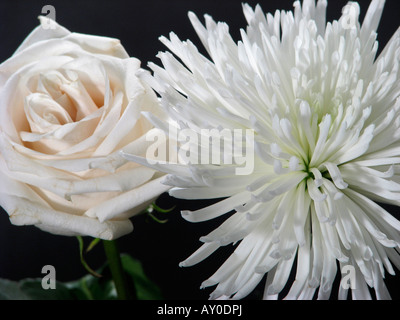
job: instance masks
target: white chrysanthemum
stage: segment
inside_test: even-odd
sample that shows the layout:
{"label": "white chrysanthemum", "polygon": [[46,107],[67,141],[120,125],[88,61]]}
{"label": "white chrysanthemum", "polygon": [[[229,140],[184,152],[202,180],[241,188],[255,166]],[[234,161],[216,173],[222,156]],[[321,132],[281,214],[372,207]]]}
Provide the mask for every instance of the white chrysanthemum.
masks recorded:
{"label": "white chrysanthemum", "polygon": [[[163,107],[181,128],[186,126],[199,133],[201,128],[255,129],[255,169],[251,175],[235,175],[235,165],[169,165],[159,168],[170,173],[167,181],[175,187],[169,193],[177,198],[192,199],[227,197],[214,205],[195,211],[182,213],[187,220],[194,222],[205,221],[236,210],[221,226],[201,239],[203,246],[180,265],[187,266],[200,262],[222,246],[240,241],[233,254],[202,286],[216,286],[211,298],[242,298],[249,294],[268,272],[264,298],[277,298],[287,282],[293,266],[297,264],[295,278],[286,297],[290,299],[311,299],[318,290],[318,299],[329,298],[338,267],[353,266],[355,271],[355,289],[351,291],[353,299],[371,299],[368,286],[374,288],[378,299],[391,298],[383,281],[385,271],[394,274],[392,263],[399,269],[400,222],[375,202],[400,205],[400,83],[399,79],[400,35],[399,29],[377,58],[376,32],[384,4],[384,0],[372,0],[361,27],[358,21],[359,7],[357,3],[349,3],[338,22],[326,23],[326,1],[305,0],[302,5],[296,0],[293,12],[278,11],[274,14],[264,14],[258,5],[254,10],[247,5],[243,7],[248,26],[246,31],[241,30],[241,40],[237,44],[232,40],[226,24],[214,22],[210,16],[205,16],[205,28],[192,12],[188,16],[212,60],[205,58],[190,41],[182,42],[172,32],[169,40],[162,36],[161,40],[180,60],[169,53],[159,53],[165,69],[149,64],[156,75],[148,81],[160,95]],[[340,285],[339,298],[347,298],[348,289]],[[159,121],[149,117],[160,126]]]}

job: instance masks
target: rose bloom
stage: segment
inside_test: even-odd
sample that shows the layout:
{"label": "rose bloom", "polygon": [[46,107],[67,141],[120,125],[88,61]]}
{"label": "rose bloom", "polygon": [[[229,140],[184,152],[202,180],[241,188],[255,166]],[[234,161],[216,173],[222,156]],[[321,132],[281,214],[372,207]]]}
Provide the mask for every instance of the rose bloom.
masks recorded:
{"label": "rose bloom", "polygon": [[30,34],[11,57],[0,65],[0,204],[9,215],[12,223],[16,225],[35,225],[41,229],[55,234],[68,235],[85,235],[106,239],[114,239],[132,231],[133,227],[129,218],[145,209],[154,199],[168,188],[160,183],[162,173],[127,161],[119,155],[120,150],[141,154],[147,149],[145,136],[153,126],[141,115],[142,111],[156,112],[157,98],[153,91],[136,76],[143,71],[137,58],[130,58],[118,40],[112,38],[72,33],[49,19],[40,16],[41,25]]}

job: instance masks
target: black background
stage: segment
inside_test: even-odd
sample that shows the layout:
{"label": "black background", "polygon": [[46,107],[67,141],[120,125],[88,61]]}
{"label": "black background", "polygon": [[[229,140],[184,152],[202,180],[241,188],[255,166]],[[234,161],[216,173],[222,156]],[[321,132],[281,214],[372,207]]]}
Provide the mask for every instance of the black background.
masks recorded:
{"label": "black background", "polygon": [[[55,6],[57,22],[71,31],[90,34],[119,38],[129,54],[140,59],[143,68],[147,68],[147,62],[151,61],[160,64],[155,54],[166,49],[157,39],[162,35],[168,36],[169,32],[173,31],[183,40],[189,39],[201,47],[187,17],[187,13],[190,9],[200,17],[207,12],[217,21],[223,21],[229,24],[232,36],[235,40],[239,40],[239,29],[246,26],[241,7],[241,0],[144,0],[124,1],[120,0],[106,1],[44,1],[22,0],[0,0],[0,61],[7,59],[34,27],[38,25],[37,16],[41,14],[42,6],[49,4]],[[161,287],[165,299],[179,300],[194,299],[207,299],[212,289],[199,290],[200,283],[214,273],[232,250],[231,246],[222,249],[195,267],[179,268],[178,264],[200,246],[199,237],[208,233],[221,223],[224,218],[201,224],[193,224],[185,221],[180,217],[179,210],[196,208],[205,205],[200,201],[179,201],[164,194],[156,203],[164,207],[178,206],[173,212],[158,216],[169,221],[164,224],[158,224],[144,215],[132,219],[135,228],[132,233],[119,239],[121,251],[126,252],[141,260],[149,277]],[[62,237],[43,232],[32,226],[18,227],[11,225],[5,212],[0,212],[0,277],[16,280],[28,277],[42,277],[41,268],[48,264],[55,266],[57,273],[57,280],[64,281],[74,280],[86,274],[79,261],[78,242],[74,237]],[[400,2],[395,0],[387,0],[382,20],[378,32],[378,39],[382,48],[399,26]],[[274,12],[278,9],[291,10],[293,1],[284,0],[246,1],[253,6],[259,2],[265,12]],[[338,18],[347,1],[331,0],[328,5],[328,21]],[[101,245],[87,256],[88,263],[94,268],[101,266],[105,260]],[[400,277],[392,277],[388,275],[386,282],[394,299],[400,299]],[[263,288],[263,282],[248,298],[259,299]],[[360,1],[362,18],[370,1]],[[393,213],[397,214],[399,208],[391,208]],[[337,295],[333,289],[332,300]]]}

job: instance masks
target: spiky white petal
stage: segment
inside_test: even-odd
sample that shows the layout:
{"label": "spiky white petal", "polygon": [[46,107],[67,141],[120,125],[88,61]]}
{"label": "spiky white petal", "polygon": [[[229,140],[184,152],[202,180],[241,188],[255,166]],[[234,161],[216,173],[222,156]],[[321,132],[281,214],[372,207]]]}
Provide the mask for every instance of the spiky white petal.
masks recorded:
{"label": "spiky white petal", "polygon": [[[278,11],[265,15],[259,5],[253,10],[247,3],[242,7],[249,27],[241,32],[241,41],[234,43],[226,24],[215,22],[206,14],[204,27],[193,12],[188,15],[211,59],[204,57],[190,41],[182,41],[173,33],[160,39],[180,60],[168,52],[158,54],[165,68],[150,64],[155,76],[147,79],[161,97],[161,104],[176,123],[201,135],[200,128],[254,129],[255,133],[255,169],[250,175],[235,176],[232,169],[236,165],[192,165],[190,169],[164,166],[170,175],[166,182],[175,186],[169,194],[187,199],[227,197],[221,202],[193,212],[183,211],[182,216],[192,222],[204,221],[236,210],[221,226],[201,239],[205,244],[180,265],[187,266],[197,263],[213,253],[221,246],[240,241],[232,255],[202,286],[216,286],[211,298],[242,298],[252,291],[264,275],[268,273],[264,298],[274,300],[286,285],[295,260],[297,264],[295,278],[286,299],[328,298],[337,272],[337,260],[341,269],[350,264],[355,270],[355,289],[351,291],[354,299],[370,299],[369,286],[375,289],[377,298],[387,299],[389,295],[383,281],[385,270],[394,273],[391,261],[399,268],[400,222],[373,201],[400,205],[400,83],[399,79],[400,43],[400,28],[377,57],[376,32],[384,4],[383,0],[372,0],[362,25],[357,21],[360,9],[357,3],[351,1],[339,20],[326,23],[327,0],[295,2],[293,12]],[[339,298],[346,298],[348,289],[340,287]],[[349,25],[349,18],[355,18],[353,25]]]}

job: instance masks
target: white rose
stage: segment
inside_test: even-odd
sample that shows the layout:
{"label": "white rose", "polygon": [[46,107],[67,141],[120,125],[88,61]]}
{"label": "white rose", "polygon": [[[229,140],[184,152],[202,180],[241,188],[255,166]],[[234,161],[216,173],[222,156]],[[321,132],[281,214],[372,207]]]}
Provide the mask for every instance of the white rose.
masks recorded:
{"label": "white rose", "polygon": [[140,69],[140,60],[130,58],[117,39],[73,33],[44,17],[40,17],[41,23],[24,41],[13,56],[0,65],[0,204],[9,214],[11,222],[16,225],[35,225],[41,229],[55,234],[70,235],[87,235],[104,239],[114,239],[132,231],[133,227],[129,218],[145,209],[147,205],[168,188],[160,182],[161,174],[155,170],[126,161],[120,154],[121,150],[131,153],[144,154],[149,143],[144,136],[153,126],[141,115],[142,111],[157,112],[157,98],[153,91],[136,76],[145,70]]}

